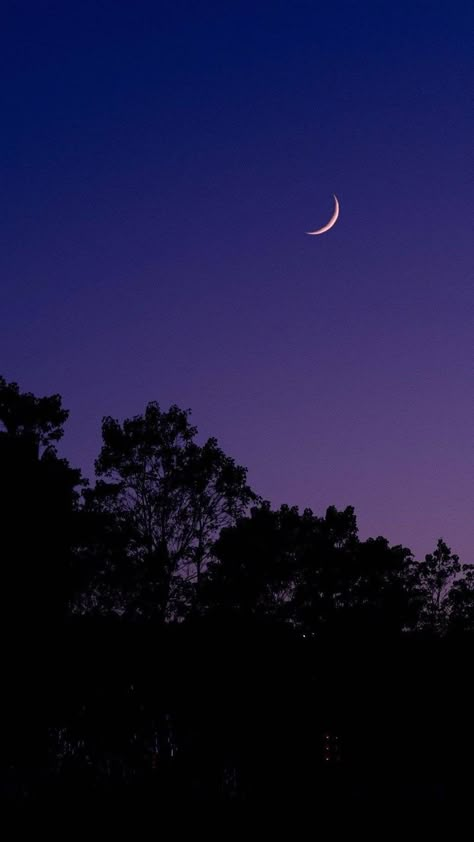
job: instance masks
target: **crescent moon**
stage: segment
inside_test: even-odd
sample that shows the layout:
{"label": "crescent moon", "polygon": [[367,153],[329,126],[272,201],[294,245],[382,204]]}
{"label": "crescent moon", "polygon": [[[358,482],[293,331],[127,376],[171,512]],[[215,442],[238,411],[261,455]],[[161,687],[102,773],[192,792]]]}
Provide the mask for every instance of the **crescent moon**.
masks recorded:
{"label": "crescent moon", "polygon": [[334,194],[335,206],[334,211],[332,216],[326,225],[319,229],[311,232],[305,232],[309,235],[319,235],[324,233],[331,229],[335,224],[338,218],[340,209],[338,200],[336,195]]}

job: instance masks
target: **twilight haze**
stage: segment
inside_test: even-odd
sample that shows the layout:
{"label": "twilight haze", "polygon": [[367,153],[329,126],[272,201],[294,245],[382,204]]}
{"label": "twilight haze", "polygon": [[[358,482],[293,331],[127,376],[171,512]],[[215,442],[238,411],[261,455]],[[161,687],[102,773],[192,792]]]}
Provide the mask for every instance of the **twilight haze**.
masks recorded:
{"label": "twilight haze", "polygon": [[[159,2],[7,0],[2,4],[0,50],[4,84],[1,135],[1,292],[0,373],[39,395],[59,392],[71,414],[60,451],[89,475],[99,449],[101,416],[125,417],[142,412],[148,400],[189,408],[202,436],[215,435],[223,449],[248,468],[251,486],[276,506],[285,501],[322,513],[328,505],[355,505],[361,536],[382,534],[424,556],[441,535],[464,562],[474,561],[472,516],[473,318],[470,168],[472,133],[470,115],[472,2],[280,2]],[[332,230],[317,238],[304,233],[324,226],[333,212],[333,193],[340,199],[341,216]]]}

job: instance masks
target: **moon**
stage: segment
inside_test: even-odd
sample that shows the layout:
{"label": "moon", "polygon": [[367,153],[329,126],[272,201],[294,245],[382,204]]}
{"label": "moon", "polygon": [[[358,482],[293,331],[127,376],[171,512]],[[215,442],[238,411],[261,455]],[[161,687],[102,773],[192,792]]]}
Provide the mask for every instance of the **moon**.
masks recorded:
{"label": "moon", "polygon": [[319,229],[309,232],[305,232],[309,235],[313,236],[322,234],[326,232],[332,228],[335,224],[338,218],[340,209],[338,200],[336,195],[333,193],[335,204],[334,211],[332,216],[326,225]]}

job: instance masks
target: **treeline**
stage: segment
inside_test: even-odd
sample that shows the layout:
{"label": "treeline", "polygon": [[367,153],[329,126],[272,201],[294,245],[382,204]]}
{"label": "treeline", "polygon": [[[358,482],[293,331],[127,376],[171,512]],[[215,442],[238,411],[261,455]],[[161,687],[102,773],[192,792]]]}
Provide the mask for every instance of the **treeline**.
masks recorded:
{"label": "treeline", "polygon": [[56,452],[68,416],[59,395],[38,398],[0,377],[0,499],[1,621],[4,641],[4,687],[1,730],[0,795],[8,802],[92,799],[178,806],[185,798],[197,804],[320,803],[395,798],[395,792],[419,800],[461,791],[469,779],[454,772],[474,740],[468,716],[463,719],[461,739],[452,722],[471,703],[470,670],[474,624],[474,570],[460,561],[443,540],[420,561],[408,549],[379,537],[359,540],[354,510],[331,507],[322,516],[287,505],[275,510],[248,486],[246,470],[223,452],[213,437],[200,445],[188,411],[149,403],[144,413],[122,422],[105,417],[93,484]]}
{"label": "treeline", "polygon": [[212,437],[200,446],[188,412],[174,406],[164,412],[157,403],[149,403],[144,413],[122,423],[107,416],[102,423],[102,448],[96,462],[96,483],[91,486],[82,479],[80,471],[58,457],[56,448],[68,416],[58,395],[39,399],[0,378],[0,448],[3,527],[1,545],[6,612],[17,618],[42,617],[46,620],[67,614],[96,615],[165,622],[208,616],[269,619],[319,638],[351,634],[391,635],[422,632],[440,635],[472,631],[474,622],[474,568],[461,562],[441,538],[432,552],[419,562],[405,546],[391,546],[383,536],[360,541],[354,509],[330,507],[322,517],[287,505],[275,511],[248,486],[246,470],[224,453]]}

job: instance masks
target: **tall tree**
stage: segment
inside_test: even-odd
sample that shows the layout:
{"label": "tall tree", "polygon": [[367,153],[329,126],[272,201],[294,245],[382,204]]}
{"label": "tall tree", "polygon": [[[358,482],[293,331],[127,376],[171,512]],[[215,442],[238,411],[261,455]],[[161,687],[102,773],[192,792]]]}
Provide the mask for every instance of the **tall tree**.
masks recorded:
{"label": "tall tree", "polygon": [[21,392],[16,382],[8,382],[0,375],[0,432],[3,432],[10,442],[15,439],[25,442],[29,440],[37,447],[54,449],[54,445],[63,436],[63,426],[67,419],[69,414],[67,410],[63,409],[61,396],[57,394],[39,398],[29,392]]}
{"label": "tall tree", "polygon": [[246,470],[224,454],[213,437],[200,446],[196,441],[197,429],[189,423],[189,412],[174,406],[163,412],[157,402],[148,403],[144,413],[120,423],[109,416],[104,419],[102,429],[103,445],[96,463],[97,487],[88,496],[88,507],[113,517],[116,529],[122,536],[122,564],[114,565],[112,578],[118,609],[133,614],[164,618],[176,615],[198,585],[218,532],[241,515],[255,496],[246,482]]}
{"label": "tall tree", "polygon": [[72,469],[66,461],[58,457],[54,444],[61,438],[68,411],[62,408],[61,397],[57,395],[39,398],[28,392],[23,394],[16,383],[8,383],[0,377],[0,553],[2,561],[2,594],[1,613],[4,620],[26,624],[31,621],[56,619],[66,611],[73,587],[72,569],[73,565],[72,548],[78,500],[77,487],[82,483],[80,471]]}

